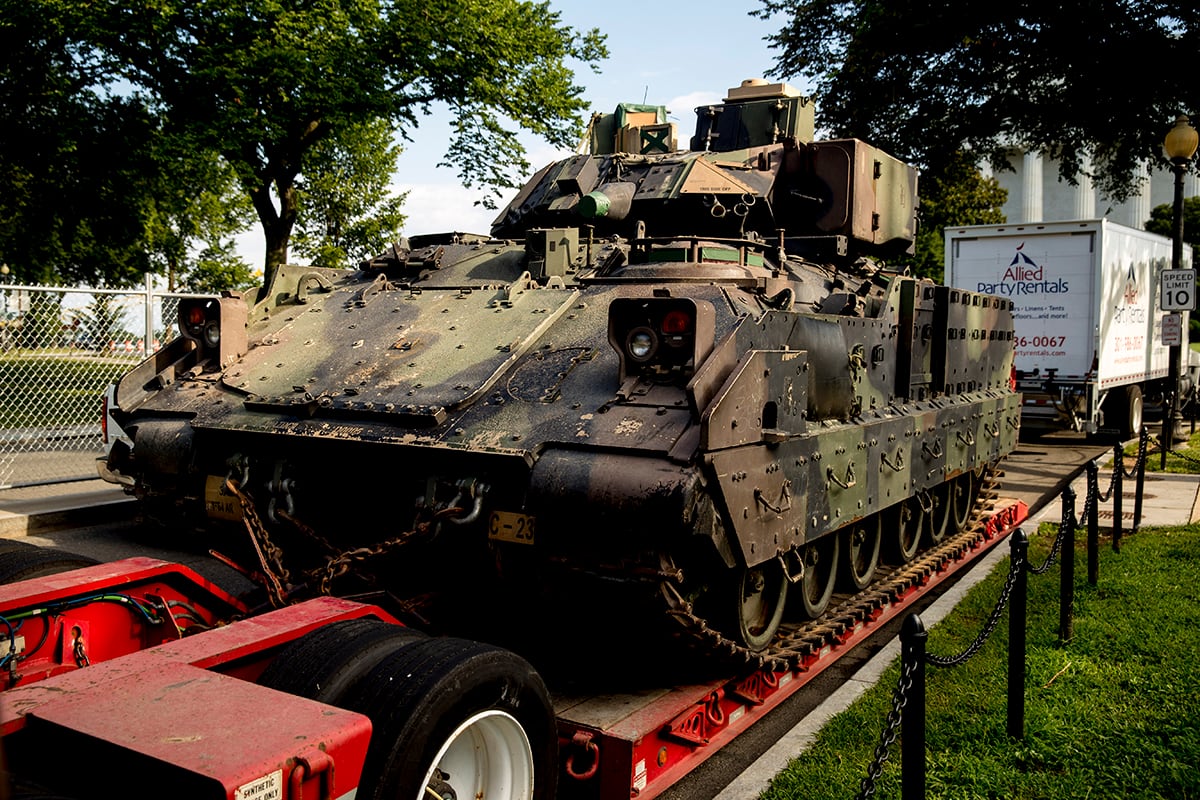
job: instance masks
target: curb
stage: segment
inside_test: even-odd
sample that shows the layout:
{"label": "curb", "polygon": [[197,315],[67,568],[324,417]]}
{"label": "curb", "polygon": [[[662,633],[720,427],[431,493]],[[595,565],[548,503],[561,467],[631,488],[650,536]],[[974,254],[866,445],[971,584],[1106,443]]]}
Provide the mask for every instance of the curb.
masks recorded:
{"label": "curb", "polygon": [[82,506],[57,508],[29,513],[25,513],[0,510],[0,538],[18,538],[67,527],[107,523],[129,518],[133,515],[136,501],[131,496],[108,501],[101,501]]}

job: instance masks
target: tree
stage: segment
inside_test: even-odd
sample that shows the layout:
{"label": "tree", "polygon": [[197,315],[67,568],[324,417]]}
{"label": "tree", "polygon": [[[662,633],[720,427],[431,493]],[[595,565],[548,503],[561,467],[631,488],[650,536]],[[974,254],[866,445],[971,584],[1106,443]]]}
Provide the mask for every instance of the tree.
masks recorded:
{"label": "tree", "polygon": [[150,172],[156,179],[146,216],[146,244],[154,271],[166,275],[168,291],[218,292],[225,289],[245,288],[253,283],[250,266],[237,254],[235,236],[251,228],[254,216],[247,197],[240,192],[234,171],[221,157],[200,147],[187,147],[173,137],[164,136],[157,139],[153,158],[155,163]]}
{"label": "tree", "polygon": [[[1200,197],[1191,197],[1184,200],[1183,211],[1184,234],[1183,239],[1186,244],[1191,246],[1191,253],[1184,253],[1191,256],[1191,264],[1193,268],[1199,267],[1196,248],[1200,246]],[[1171,238],[1174,234],[1174,204],[1162,204],[1152,209],[1151,218],[1144,223],[1145,230]],[[1195,309],[1189,313],[1189,342],[1200,341],[1200,309]],[[1200,280],[1196,288],[1200,291]]]}
{"label": "tree", "polygon": [[0,0],[0,259],[8,265],[15,281],[38,282],[54,278],[91,282],[103,274],[112,285],[138,280],[147,268],[139,224],[145,200],[144,164],[139,156],[155,133],[153,117],[136,96],[114,97],[95,90],[94,64],[72,49],[70,39],[58,19],[23,0]]}
{"label": "tree", "polygon": [[912,271],[941,283],[944,276],[944,229],[948,226],[1003,223],[1005,218],[1001,209],[1006,199],[1006,192],[994,178],[985,178],[975,166],[967,154],[960,153],[948,161],[940,174],[921,178],[920,187],[919,223]]}
{"label": "tree", "polygon": [[[89,51],[76,46],[67,21],[23,0],[0,0],[0,255],[18,281],[82,283],[98,286],[124,286],[140,282],[146,272],[164,272],[171,290],[186,284],[188,271],[209,259],[206,253],[220,253],[226,277],[249,276],[249,268],[233,254],[231,236],[251,225],[253,217],[229,166],[212,151],[166,133],[144,95],[127,90],[118,94],[108,90],[109,72]],[[206,249],[198,257],[194,254],[199,241]]]}
{"label": "tree", "polygon": [[1123,200],[1135,184],[1134,169],[1149,159],[1161,159],[1161,137],[1177,113],[1200,106],[1200,86],[1191,79],[1200,45],[1200,6],[1144,0],[1079,0],[1062,4],[1008,0],[982,4],[959,0],[896,2],[889,0],[763,0],[759,16],[784,15],[783,28],[768,39],[778,52],[774,73],[782,77],[805,75],[815,82],[819,120],[836,136],[857,136],[937,174],[960,149],[1002,166],[1010,146],[1038,150],[1060,161],[1063,178],[1073,180],[1092,164],[1097,186],[1112,199]]}
{"label": "tree", "polygon": [[404,220],[401,208],[405,195],[394,196],[388,187],[401,149],[394,142],[390,125],[385,120],[378,119],[351,126],[315,145],[309,166],[302,175],[294,250],[317,266],[348,267],[379,253],[399,236]]}
{"label": "tree", "polygon": [[320,141],[367,120],[387,119],[406,137],[436,102],[447,104],[458,120],[446,157],[468,186],[487,186],[497,193],[529,169],[515,128],[524,128],[564,148],[578,139],[585,107],[568,62],[592,64],[607,54],[599,32],[580,33],[563,24],[547,3],[510,0],[164,0],[153,3],[96,3],[91,0],[35,0],[44,13],[64,13],[83,53],[94,53],[112,77],[148,94],[170,133],[215,149],[235,171],[257,214],[265,236],[265,282],[287,258],[289,239],[299,214],[299,180]]}

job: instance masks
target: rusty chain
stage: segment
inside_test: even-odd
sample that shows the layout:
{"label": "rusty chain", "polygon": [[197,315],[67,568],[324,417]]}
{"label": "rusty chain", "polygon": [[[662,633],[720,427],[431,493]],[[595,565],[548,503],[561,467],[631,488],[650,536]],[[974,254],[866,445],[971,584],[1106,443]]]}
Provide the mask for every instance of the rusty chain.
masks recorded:
{"label": "rusty chain", "polygon": [[[331,554],[325,564],[306,573],[320,594],[332,595],[332,581],[348,573],[352,564],[385,554],[417,538],[425,535],[443,519],[455,517],[463,513],[463,508],[456,506],[439,510],[430,519],[417,523],[411,530],[375,545],[344,549],[336,547],[312,528],[286,511],[276,510],[277,515],[316,542]],[[284,550],[271,540],[268,530],[255,508],[253,499],[241,489],[239,481],[231,476],[226,478],[225,488],[237,498],[242,510],[243,520],[262,571],[256,577],[260,577],[272,606],[280,608],[287,604],[290,596],[298,587],[292,585],[290,573],[284,564]]]}
{"label": "rusty chain", "polygon": [[920,666],[918,662],[904,663],[901,676],[893,693],[892,706],[886,718],[884,728],[879,742],[875,749],[873,761],[869,766],[856,800],[865,800],[874,794],[877,781],[889,756],[891,748],[899,734],[899,730],[903,709],[907,704],[908,694],[913,685],[915,672]]}
{"label": "rusty chain", "polygon": [[330,559],[325,566],[312,571],[311,575],[316,579],[320,594],[332,594],[332,581],[348,572],[353,563],[366,561],[371,558],[383,555],[406,544],[416,538],[426,535],[441,519],[461,515],[465,509],[457,506],[443,509],[435,513],[431,519],[419,522],[410,530],[390,539],[374,545],[358,547],[340,552]]}
{"label": "rusty chain", "polygon": [[237,498],[241,507],[243,520],[262,570],[261,574],[269,600],[274,607],[281,608],[287,604],[287,599],[291,589],[290,582],[290,575],[283,563],[283,551],[271,541],[267,529],[259,516],[251,498],[241,490],[238,480],[231,476],[226,478],[225,488]]}

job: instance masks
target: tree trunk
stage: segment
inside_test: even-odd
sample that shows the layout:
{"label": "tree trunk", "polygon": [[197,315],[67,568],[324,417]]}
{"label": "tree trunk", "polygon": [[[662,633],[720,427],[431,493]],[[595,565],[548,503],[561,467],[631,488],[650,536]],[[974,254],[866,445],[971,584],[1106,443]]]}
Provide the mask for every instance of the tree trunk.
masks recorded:
{"label": "tree trunk", "polygon": [[263,282],[260,298],[265,295],[265,289],[272,284],[279,267],[287,262],[290,237],[296,218],[296,193],[294,187],[294,174],[286,180],[282,179],[276,180],[276,194],[280,198],[278,211],[273,202],[269,183],[251,192],[251,197],[263,229],[265,245],[265,257],[263,275]]}

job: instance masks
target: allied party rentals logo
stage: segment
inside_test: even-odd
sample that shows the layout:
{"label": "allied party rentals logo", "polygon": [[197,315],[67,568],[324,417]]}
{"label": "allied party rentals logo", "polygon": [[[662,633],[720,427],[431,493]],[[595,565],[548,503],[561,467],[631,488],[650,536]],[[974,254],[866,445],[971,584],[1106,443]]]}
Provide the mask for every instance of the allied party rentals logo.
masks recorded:
{"label": "allied party rentals logo", "polygon": [[1139,295],[1139,288],[1133,263],[1131,264],[1128,271],[1125,282],[1123,296],[1126,305],[1136,305]]}
{"label": "allied party rentals logo", "polygon": [[997,283],[979,282],[977,291],[1009,297],[1049,294],[1060,294],[1069,292],[1069,282],[1061,278],[1047,279],[1045,266],[1038,263],[1023,250],[1025,242],[1021,242],[1016,248],[1010,263]]}

